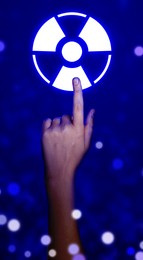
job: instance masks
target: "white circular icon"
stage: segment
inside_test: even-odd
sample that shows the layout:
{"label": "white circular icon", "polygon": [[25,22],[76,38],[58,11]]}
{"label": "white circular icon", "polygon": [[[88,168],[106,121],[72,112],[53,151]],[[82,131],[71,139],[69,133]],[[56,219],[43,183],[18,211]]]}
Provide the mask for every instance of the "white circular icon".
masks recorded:
{"label": "white circular icon", "polygon": [[45,23],[42,26],[37,33],[33,45],[32,54],[34,63],[37,70],[39,74],[46,82],[51,84],[52,86],[62,90],[73,91],[72,82],[73,77],[79,77],[82,82],[82,88],[85,89],[97,83],[105,74],[110,64],[111,58],[111,43],[109,38],[104,28],[93,18],[81,13],[69,12],[71,13],[64,13],[56,16],[50,19]]}
{"label": "white circular icon", "polygon": [[82,55],[82,49],[80,45],[78,43],[74,42],[69,42],[67,43],[63,46],[62,53],[63,56],[67,61],[74,62],[78,60],[79,60]]}

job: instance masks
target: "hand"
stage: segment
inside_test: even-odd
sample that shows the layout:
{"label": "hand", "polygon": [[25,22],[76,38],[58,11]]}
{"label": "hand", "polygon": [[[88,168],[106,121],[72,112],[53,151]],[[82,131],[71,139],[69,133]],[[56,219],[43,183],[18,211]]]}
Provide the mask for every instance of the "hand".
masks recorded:
{"label": "hand", "polygon": [[73,177],[75,169],[76,169],[89,146],[91,138],[93,125],[93,120],[94,110],[92,109],[87,116],[86,125],[84,125],[84,108],[82,90],[80,79],[74,77],[73,82],[74,93],[73,102],[73,117],[71,118],[65,115],[60,118],[55,118],[54,120],[48,119],[44,122],[43,127],[43,135],[42,139],[44,156],[46,169],[46,172],[48,179],[52,179],[57,180],[65,178]]}

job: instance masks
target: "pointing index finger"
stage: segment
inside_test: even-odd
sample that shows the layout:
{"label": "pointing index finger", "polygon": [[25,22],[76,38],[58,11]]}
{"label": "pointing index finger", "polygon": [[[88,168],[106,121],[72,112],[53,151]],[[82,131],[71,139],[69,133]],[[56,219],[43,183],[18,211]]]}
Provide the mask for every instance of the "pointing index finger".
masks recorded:
{"label": "pointing index finger", "polygon": [[84,113],[83,108],[84,110],[83,98],[81,82],[79,78],[74,78],[73,81],[74,96],[73,97],[73,123],[75,126],[79,126],[83,125],[84,121]]}

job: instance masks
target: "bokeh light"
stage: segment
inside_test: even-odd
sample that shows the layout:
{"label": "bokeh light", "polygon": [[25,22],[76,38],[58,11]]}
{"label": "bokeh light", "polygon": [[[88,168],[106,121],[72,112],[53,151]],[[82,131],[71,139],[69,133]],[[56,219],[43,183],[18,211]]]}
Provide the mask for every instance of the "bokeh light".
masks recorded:
{"label": "bokeh light", "polygon": [[81,218],[82,216],[82,212],[80,210],[76,209],[72,211],[72,218],[77,220]]}
{"label": "bokeh light", "polygon": [[143,252],[140,251],[136,253],[135,256],[135,260],[143,260]]}
{"label": "bokeh light", "polygon": [[127,253],[130,257],[131,256],[135,254],[135,249],[133,247],[129,247],[128,249],[127,247]]}
{"label": "bokeh light", "polygon": [[12,196],[15,196],[19,194],[20,190],[20,186],[16,183],[10,183],[7,188],[8,193]]}
{"label": "bokeh light", "polygon": [[20,226],[21,226],[19,221],[16,219],[12,219],[8,221],[8,229],[13,232],[17,232],[20,228]]}
{"label": "bokeh light", "polygon": [[141,241],[139,245],[139,246],[143,251],[143,241]]}
{"label": "bokeh light", "polygon": [[139,57],[142,56],[143,56],[143,47],[141,46],[137,46],[134,50],[135,55]]}
{"label": "bokeh light", "polygon": [[79,249],[80,250],[78,245],[76,244],[70,244],[68,248],[68,250],[69,254],[74,255],[79,253]]}
{"label": "bokeh light", "polygon": [[97,141],[99,142],[96,142],[95,147],[100,150],[101,149],[103,148],[103,143],[101,141]]}
{"label": "bokeh light", "polygon": [[72,260],[86,260],[85,256],[81,254],[76,254],[78,255],[73,256]]}
{"label": "bokeh light", "polygon": [[109,232],[104,232],[101,237],[102,242],[107,245],[109,245],[113,243],[115,239],[114,234],[113,233],[108,231]]}
{"label": "bokeh light", "polygon": [[8,247],[8,251],[11,253],[14,253],[16,250],[16,246],[12,244],[11,243]]}
{"label": "bokeh light", "polygon": [[0,217],[0,225],[5,225],[7,222],[7,217],[5,215],[1,214]]}
{"label": "bokeh light", "polygon": [[51,257],[55,257],[57,255],[56,250],[52,249],[50,249],[48,253],[49,256]]}
{"label": "bokeh light", "polygon": [[113,169],[118,170],[122,169],[124,165],[123,161],[119,158],[115,158],[112,163],[112,165]]}
{"label": "bokeh light", "polygon": [[4,42],[0,40],[0,52],[3,52],[5,49],[5,43]]}
{"label": "bokeh light", "polygon": [[32,254],[31,253],[30,251],[26,251],[24,254],[24,255],[26,258],[30,258]]}
{"label": "bokeh light", "polygon": [[51,237],[47,235],[43,235],[40,240],[42,242],[40,243],[46,246],[50,244],[51,242]]}

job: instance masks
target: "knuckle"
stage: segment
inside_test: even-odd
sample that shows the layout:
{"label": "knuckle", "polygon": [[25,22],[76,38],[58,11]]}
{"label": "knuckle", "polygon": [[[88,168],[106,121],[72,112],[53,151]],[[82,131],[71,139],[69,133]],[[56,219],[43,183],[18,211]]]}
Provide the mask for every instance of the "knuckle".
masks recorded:
{"label": "knuckle", "polygon": [[67,119],[67,116],[65,115],[62,116],[62,121]]}
{"label": "knuckle", "polygon": [[53,122],[55,122],[59,119],[55,118],[54,117]]}
{"label": "knuckle", "polygon": [[69,118],[69,115],[64,114],[62,117],[63,118]]}
{"label": "knuckle", "polygon": [[65,124],[66,123],[70,122],[70,116],[66,115],[62,116],[62,120]]}
{"label": "knuckle", "polygon": [[53,120],[54,124],[56,122],[60,122],[61,118],[62,117],[56,117],[58,118],[54,118]]}
{"label": "knuckle", "polygon": [[45,131],[45,129],[50,127],[52,119],[51,121],[51,119],[47,119],[43,121],[42,127]]}
{"label": "knuckle", "polygon": [[49,118],[45,120],[44,120],[43,124],[46,124],[44,125],[51,123],[51,119]]}

